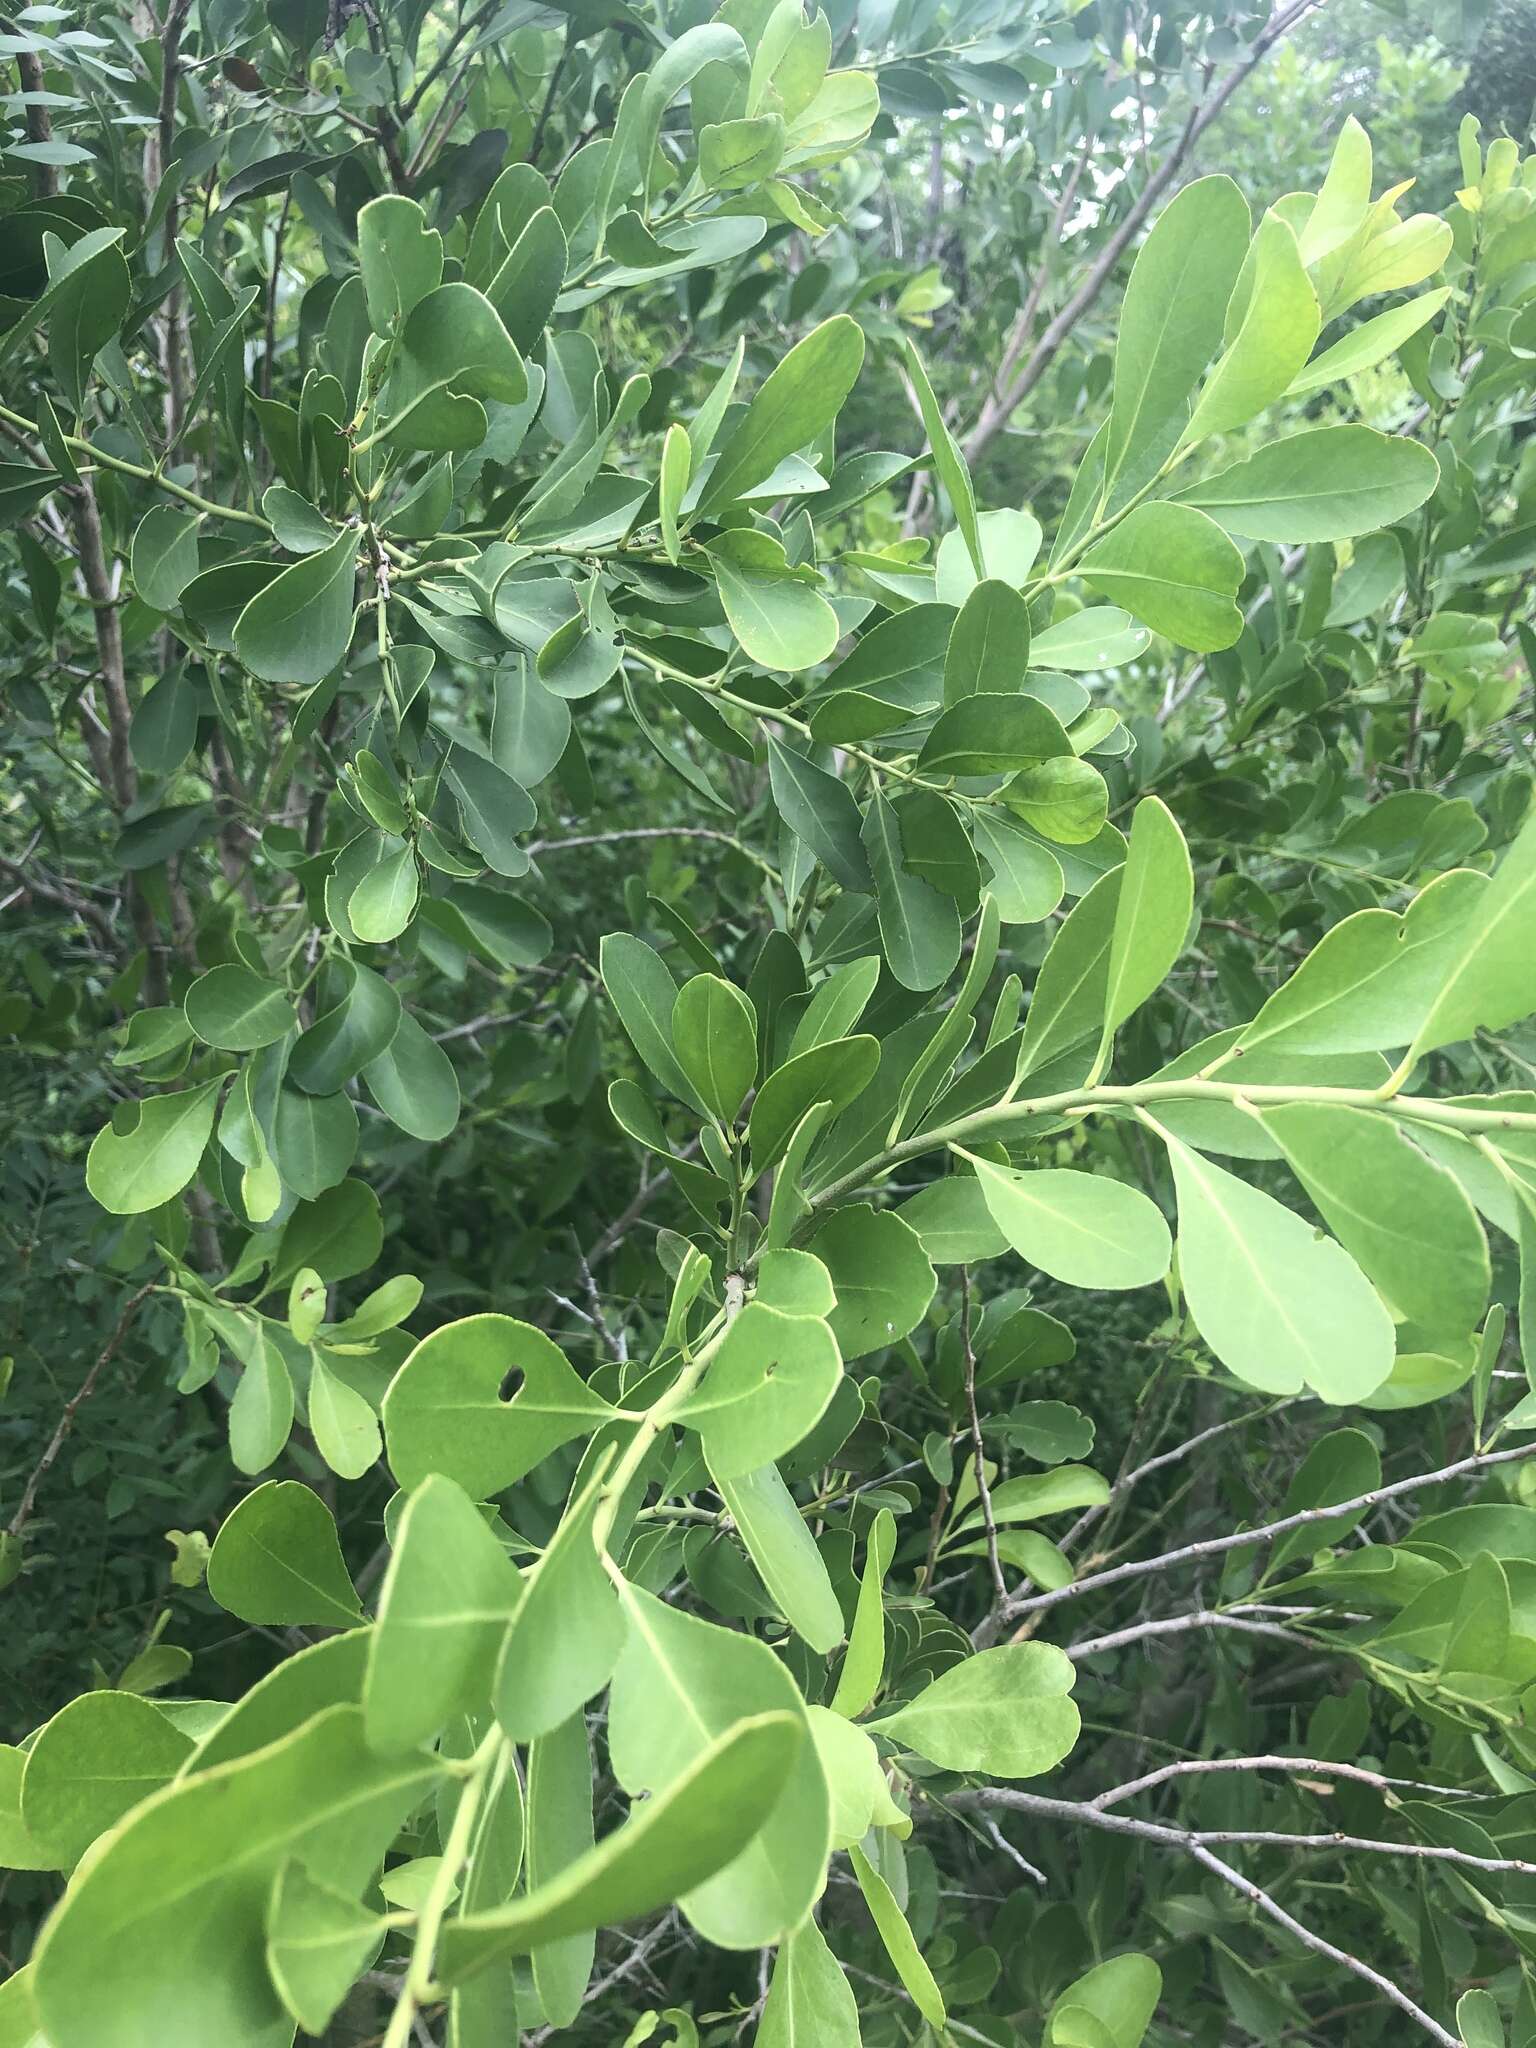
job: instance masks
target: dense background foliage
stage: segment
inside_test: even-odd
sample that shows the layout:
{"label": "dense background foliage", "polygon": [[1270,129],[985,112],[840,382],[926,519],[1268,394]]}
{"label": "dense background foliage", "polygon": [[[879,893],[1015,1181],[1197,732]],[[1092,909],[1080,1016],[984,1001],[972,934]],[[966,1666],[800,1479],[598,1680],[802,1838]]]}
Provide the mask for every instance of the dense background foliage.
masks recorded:
{"label": "dense background foliage", "polygon": [[83,3],[6,11],[0,192],[0,1604],[0,2044],[327,2041],[849,2043],[1536,2042],[1536,1375],[1519,1341],[1536,1308],[1536,879],[1531,388],[1536,352],[1536,9],[1326,0],[1274,5],[764,4],[168,0],[165,12]]}

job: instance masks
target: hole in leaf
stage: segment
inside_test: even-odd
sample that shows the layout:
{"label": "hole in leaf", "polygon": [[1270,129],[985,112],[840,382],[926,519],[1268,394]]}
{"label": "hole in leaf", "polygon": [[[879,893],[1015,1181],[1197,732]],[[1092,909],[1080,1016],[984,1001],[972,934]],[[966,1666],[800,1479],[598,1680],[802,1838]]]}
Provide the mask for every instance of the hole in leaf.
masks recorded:
{"label": "hole in leaf", "polygon": [[521,1391],[525,1381],[525,1375],[521,1367],[511,1366],[504,1375],[498,1390],[499,1399],[503,1402],[510,1402]]}

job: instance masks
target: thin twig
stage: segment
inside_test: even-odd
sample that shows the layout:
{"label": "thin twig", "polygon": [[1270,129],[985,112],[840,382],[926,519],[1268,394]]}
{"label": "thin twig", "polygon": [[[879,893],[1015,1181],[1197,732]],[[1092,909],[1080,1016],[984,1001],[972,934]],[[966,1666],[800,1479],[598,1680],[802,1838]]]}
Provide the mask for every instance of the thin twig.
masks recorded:
{"label": "thin twig", "polygon": [[1214,1853],[1197,1834],[1076,1803],[1005,1788],[990,1788],[963,1795],[956,1804],[1003,1807],[1042,1818],[1097,1828],[1176,1849],[1194,1858],[1313,1952],[1323,1956],[1374,1987],[1443,2048],[1461,2048],[1460,2042],[1388,1977],[1299,1922],[1258,1885]]}
{"label": "thin twig", "polygon": [[984,1523],[988,1563],[998,1602],[1006,1602],[1008,1596],[999,1555],[996,1523],[986,1474],[982,1435],[976,1399],[976,1365],[971,1328],[971,1300],[969,1267],[961,1265],[961,1325],[964,1365],[964,1381],[971,1436],[974,1474]]}
{"label": "thin twig", "polygon": [[1412,1790],[1450,1798],[1473,1798],[1485,1796],[1475,1791],[1389,1776],[1356,1764],[1308,1758],[1298,1758],[1276,1755],[1258,1755],[1247,1757],[1189,1759],[1167,1764],[1096,1796],[1088,1803],[1101,1811],[1181,1777],[1217,1773],[1274,1771],[1296,1776],[1330,1776],[1360,1783],[1382,1791]]}
{"label": "thin twig", "polygon": [[17,1509],[8,1526],[8,1533],[13,1539],[19,1538],[32,1516],[39,1490],[72,1430],[78,1411],[93,1393],[102,1373],[115,1356],[141,1304],[156,1288],[150,1281],[129,1298],[107,1343],[76,1392],[66,1404],[44,1450],[26,1481]]}
{"label": "thin twig", "polygon": [[1154,1574],[1187,1563],[1272,1541],[1277,1536],[1347,1514],[1366,1511],[1384,1502],[1473,1473],[1536,1456],[1536,1442],[1504,1450],[1471,1455],[1436,1471],[1391,1482],[1348,1500],[1299,1512],[1256,1527],[1196,1541],[1148,1559],[1131,1560],[1050,1591],[1013,1598],[997,1618],[1004,1623],[1024,1614],[1036,1613],[1111,1585]]}

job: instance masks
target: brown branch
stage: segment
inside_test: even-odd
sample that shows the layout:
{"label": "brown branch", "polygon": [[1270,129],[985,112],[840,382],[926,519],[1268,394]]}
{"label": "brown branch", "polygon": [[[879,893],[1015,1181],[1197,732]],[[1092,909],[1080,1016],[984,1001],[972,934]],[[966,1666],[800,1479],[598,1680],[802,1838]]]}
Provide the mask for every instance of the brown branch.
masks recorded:
{"label": "brown branch", "polygon": [[78,1411],[93,1393],[103,1371],[116,1354],[140,1305],[155,1289],[155,1282],[144,1285],[128,1300],[105,1347],[87,1374],[80,1387],[66,1405],[47,1445],[25,1484],[18,1507],[8,1526],[8,1534],[13,1539],[19,1538],[32,1516],[38,1492],[72,1430]]}
{"label": "brown branch", "polygon": [[1014,379],[1002,391],[989,394],[977,422],[963,442],[964,454],[973,462],[979,458],[1026,397],[1035,389],[1082,317],[1092,308],[1125,252],[1212,122],[1277,42],[1321,0],[1290,0],[1257,36],[1248,54],[1210,95],[1196,104],[1172,149],[1154,171],[1119,226],[1113,232],[1080,285],[1048,325]]}
{"label": "brown branch", "polygon": [[24,893],[65,909],[89,926],[109,949],[116,952],[118,939],[110,917],[101,908],[59,882],[50,880],[39,872],[34,858],[29,857],[23,864],[0,854],[0,873],[13,880]]}
{"label": "brown branch", "polygon": [[[47,144],[53,140],[50,109],[45,105],[28,105],[25,110],[25,126],[28,143]],[[35,54],[23,52],[16,57],[21,92],[28,94],[40,94],[45,90],[43,65]],[[35,197],[56,196],[59,188],[59,175],[57,166],[44,163],[34,163],[29,166]]]}

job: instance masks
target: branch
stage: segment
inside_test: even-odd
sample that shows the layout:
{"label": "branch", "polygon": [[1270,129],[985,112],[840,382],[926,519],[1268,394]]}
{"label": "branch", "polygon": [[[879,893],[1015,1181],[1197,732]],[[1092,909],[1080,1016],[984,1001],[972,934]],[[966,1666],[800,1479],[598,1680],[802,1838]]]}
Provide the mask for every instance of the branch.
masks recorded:
{"label": "branch", "polygon": [[1180,1634],[1203,1628],[1224,1629],[1278,1639],[1294,1646],[1297,1639],[1289,1630],[1281,1625],[1248,1619],[1237,1613],[1201,1609],[1175,1616],[1141,1622],[1112,1633],[1066,1646],[1066,1654],[1074,1661],[1086,1660],[1149,1638]]}
{"label": "branch", "polygon": [[[30,95],[43,94],[45,87],[44,67],[37,54],[23,51],[16,57],[21,92]],[[51,112],[45,104],[28,104],[25,110],[25,131],[29,144],[44,144],[52,141]],[[42,198],[55,196],[59,189],[59,174],[56,165],[34,162],[30,167],[34,195]]]}
{"label": "branch", "polygon": [[1263,1889],[1212,1852],[1198,1834],[1065,1801],[1003,1788],[991,1788],[964,1796],[957,1804],[999,1805],[1034,1816],[1088,1826],[1177,1849],[1189,1855],[1238,1892],[1310,1950],[1345,1969],[1373,1987],[1410,2018],[1441,2048],[1461,2048],[1461,2043],[1394,1982],[1373,1967],[1323,1938],[1294,1918]]}
{"label": "branch", "polygon": [[8,1534],[13,1539],[19,1538],[32,1516],[38,1492],[72,1430],[77,1413],[93,1393],[103,1371],[116,1354],[141,1304],[155,1288],[155,1282],[144,1285],[128,1300],[108,1341],[79,1388],[65,1406],[47,1445],[25,1484],[18,1507],[8,1526]]}
{"label": "branch", "polygon": [[1180,1777],[1218,1773],[1276,1771],[1292,1775],[1330,1776],[1361,1783],[1379,1791],[1412,1790],[1447,1798],[1473,1798],[1484,1796],[1474,1791],[1388,1776],[1357,1764],[1273,1755],[1245,1757],[1194,1759],[1167,1764],[1098,1795],[1088,1803],[1101,1811]]}
{"label": "branch", "polygon": [[969,1267],[961,1265],[961,1320],[964,1361],[964,1381],[973,1453],[973,1468],[984,1522],[988,1562],[997,1600],[1005,1603],[1008,1596],[999,1555],[996,1523],[986,1474],[982,1435],[976,1399],[976,1364],[971,1331],[971,1302]]}
{"label": "branch", "polygon": [[975,425],[963,443],[965,456],[974,463],[1004,426],[1025,397],[1036,387],[1083,315],[1092,307],[1126,250],[1211,123],[1274,46],[1319,0],[1292,0],[1261,30],[1246,58],[1230,72],[1217,89],[1195,106],[1176,143],[1154,172],[1078,288],[1047,327],[1013,382],[1000,394],[990,394]]}
{"label": "branch", "polygon": [[1187,1563],[1272,1541],[1274,1537],[1349,1513],[1369,1510],[1381,1503],[1473,1473],[1536,1456],[1536,1442],[1500,1451],[1471,1455],[1438,1470],[1388,1483],[1363,1494],[1328,1506],[1308,1509],[1249,1530],[1199,1540],[1149,1559],[1133,1560],[1087,1576],[1054,1590],[1014,1599],[1001,1612],[1000,1620],[1006,1622],[1024,1614],[1037,1613],[1106,1586],[1148,1576]]}

